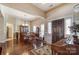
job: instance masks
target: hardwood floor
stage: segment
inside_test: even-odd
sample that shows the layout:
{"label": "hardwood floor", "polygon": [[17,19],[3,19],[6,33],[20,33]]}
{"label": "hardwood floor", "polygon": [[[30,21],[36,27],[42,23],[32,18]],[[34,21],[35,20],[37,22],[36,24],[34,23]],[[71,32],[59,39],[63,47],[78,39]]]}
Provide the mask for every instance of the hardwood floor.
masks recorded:
{"label": "hardwood floor", "polygon": [[14,41],[10,40],[12,41],[8,41],[7,44],[6,54],[9,55],[19,55],[26,54],[26,55],[30,53],[28,53],[32,48],[30,44],[24,45],[26,44],[17,44],[11,43]]}
{"label": "hardwood floor", "polygon": [[41,45],[41,43],[39,47],[38,44],[36,48],[35,49],[36,44],[34,47],[34,45],[30,43],[24,44],[19,42],[18,44],[16,43],[14,42],[16,41],[9,40],[7,43],[6,54],[4,55],[52,55],[51,46],[52,45],[47,44]]}
{"label": "hardwood floor", "polygon": [[[65,50],[62,50],[64,47],[61,48],[59,49],[58,47],[64,46],[64,43],[62,43],[63,41],[61,40],[53,44],[52,46],[51,45],[48,46],[48,44],[45,45],[44,46],[41,46],[42,48],[39,47],[36,50],[32,44],[28,43],[28,44],[21,44],[21,43],[15,44],[14,41],[10,40],[7,42],[7,47],[4,50],[6,50],[6,52],[5,55],[44,55],[45,53],[46,55],[52,55],[53,54],[53,55],[56,55],[57,54],[57,55],[60,55],[61,54],[61,55],[64,55],[65,54],[65,55],[72,55],[73,52],[75,51],[72,51],[72,50],[67,50],[68,49],[72,48],[74,50],[74,48],[76,49],[77,48],[72,46],[72,47],[69,47],[69,46],[66,48],[66,45],[65,48],[66,48],[66,51]],[[34,52],[34,54],[33,53],[30,53],[32,51]],[[57,46],[54,48],[54,46]],[[79,45],[77,47],[79,47]],[[68,51],[70,51],[70,53]],[[56,52],[56,54],[54,52]],[[72,51],[72,54],[71,51]],[[51,49],[51,48],[53,48]],[[49,51],[51,51],[49,52]],[[53,52],[53,51],[55,51]],[[53,46],[54,45],[54,46]],[[50,47],[49,46],[50,46]],[[77,49],[78,50],[78,49]],[[75,50],[76,51],[76,50]],[[64,51],[64,52],[63,51]],[[74,54],[73,54],[74,55]],[[79,54],[78,55],[79,55]]]}

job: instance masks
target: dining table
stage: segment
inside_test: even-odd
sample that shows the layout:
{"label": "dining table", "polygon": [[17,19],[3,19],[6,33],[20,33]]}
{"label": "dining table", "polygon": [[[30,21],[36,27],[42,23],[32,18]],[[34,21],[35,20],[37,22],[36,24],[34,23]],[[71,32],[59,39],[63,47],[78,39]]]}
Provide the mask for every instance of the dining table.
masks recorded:
{"label": "dining table", "polygon": [[64,39],[62,39],[58,41],[57,42],[52,44],[52,54],[63,55],[79,55],[79,45],[77,44],[69,44],[65,43]]}

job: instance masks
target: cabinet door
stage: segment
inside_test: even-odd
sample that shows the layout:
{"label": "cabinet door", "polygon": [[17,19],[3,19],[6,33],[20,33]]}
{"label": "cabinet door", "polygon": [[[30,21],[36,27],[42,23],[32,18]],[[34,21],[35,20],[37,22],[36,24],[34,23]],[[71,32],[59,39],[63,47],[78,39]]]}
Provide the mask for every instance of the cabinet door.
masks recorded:
{"label": "cabinet door", "polygon": [[52,43],[54,43],[58,41],[59,41],[59,40],[64,38],[64,19],[58,19],[60,20],[56,20],[52,22]]}

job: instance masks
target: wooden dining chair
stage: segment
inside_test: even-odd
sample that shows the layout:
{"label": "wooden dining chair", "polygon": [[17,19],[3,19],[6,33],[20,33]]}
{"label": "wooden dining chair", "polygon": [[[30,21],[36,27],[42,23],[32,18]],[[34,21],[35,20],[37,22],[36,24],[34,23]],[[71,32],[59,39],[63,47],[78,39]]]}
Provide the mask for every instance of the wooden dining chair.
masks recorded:
{"label": "wooden dining chair", "polygon": [[72,45],[66,45],[66,50],[70,51],[69,52],[69,55],[74,55],[79,54],[79,45],[74,45],[76,44]]}
{"label": "wooden dining chair", "polygon": [[68,53],[68,52],[64,46],[61,47],[57,46],[53,46],[52,51],[53,49],[53,54],[56,55],[67,55]]}

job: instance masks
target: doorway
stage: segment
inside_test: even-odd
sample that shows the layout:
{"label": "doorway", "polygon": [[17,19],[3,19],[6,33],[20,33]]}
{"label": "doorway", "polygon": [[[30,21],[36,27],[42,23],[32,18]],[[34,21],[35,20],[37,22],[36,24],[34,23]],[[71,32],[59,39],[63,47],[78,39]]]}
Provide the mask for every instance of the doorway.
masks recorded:
{"label": "doorway", "polygon": [[13,38],[13,25],[11,24],[7,24],[7,39],[8,39],[12,40]]}
{"label": "doorway", "polygon": [[12,47],[13,47],[13,25],[12,24],[8,24],[7,22],[7,34],[6,32],[7,36],[7,48]]}

